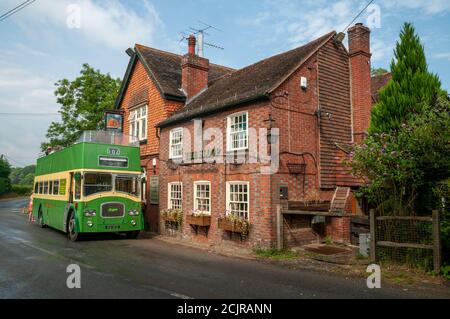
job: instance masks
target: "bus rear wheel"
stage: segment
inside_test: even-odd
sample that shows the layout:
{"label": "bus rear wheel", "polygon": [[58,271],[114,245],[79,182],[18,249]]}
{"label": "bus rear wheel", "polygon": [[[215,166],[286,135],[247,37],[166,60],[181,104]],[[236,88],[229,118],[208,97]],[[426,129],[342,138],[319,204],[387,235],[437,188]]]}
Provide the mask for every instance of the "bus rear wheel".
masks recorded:
{"label": "bus rear wheel", "polygon": [[70,240],[74,242],[79,240],[80,239],[80,235],[77,231],[76,233],[76,224],[75,215],[73,211],[70,214],[68,221],[68,236]]}
{"label": "bus rear wheel", "polygon": [[140,233],[140,231],[132,231],[130,232],[126,232],[125,234],[127,239],[136,239]]}

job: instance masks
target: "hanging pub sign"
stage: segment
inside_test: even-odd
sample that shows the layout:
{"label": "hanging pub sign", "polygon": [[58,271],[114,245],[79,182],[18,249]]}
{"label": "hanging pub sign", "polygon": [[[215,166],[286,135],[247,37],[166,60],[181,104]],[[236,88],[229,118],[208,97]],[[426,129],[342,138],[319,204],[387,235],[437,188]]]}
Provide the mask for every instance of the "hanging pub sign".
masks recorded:
{"label": "hanging pub sign", "polygon": [[123,113],[122,111],[114,110],[109,110],[105,112],[105,125],[106,131],[110,131],[121,132],[123,131]]}

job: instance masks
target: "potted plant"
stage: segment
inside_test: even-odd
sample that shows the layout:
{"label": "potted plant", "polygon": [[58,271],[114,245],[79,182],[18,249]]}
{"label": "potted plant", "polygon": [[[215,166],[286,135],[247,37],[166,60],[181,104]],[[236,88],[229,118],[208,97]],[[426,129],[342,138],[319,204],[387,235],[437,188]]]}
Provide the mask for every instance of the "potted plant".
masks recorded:
{"label": "potted plant", "polygon": [[186,222],[191,225],[201,226],[203,227],[210,226],[211,222],[211,218],[210,213],[202,211],[196,209],[191,213],[186,216]]}
{"label": "potted plant", "polygon": [[166,209],[161,212],[161,219],[167,222],[174,223],[179,226],[182,224],[183,218],[183,214],[182,210],[178,209]]}
{"label": "potted plant", "polygon": [[218,228],[232,233],[239,233],[243,239],[244,238],[247,237],[249,232],[250,226],[250,224],[248,220],[239,216],[236,214],[231,212],[227,212],[226,214],[218,218]]}

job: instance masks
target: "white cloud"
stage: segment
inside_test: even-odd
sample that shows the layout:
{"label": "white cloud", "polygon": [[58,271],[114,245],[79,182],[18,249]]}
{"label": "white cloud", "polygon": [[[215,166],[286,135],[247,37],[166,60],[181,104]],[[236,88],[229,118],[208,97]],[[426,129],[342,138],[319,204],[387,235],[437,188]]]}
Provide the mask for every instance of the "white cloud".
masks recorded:
{"label": "white cloud", "polygon": [[393,43],[389,44],[387,43],[383,40],[379,38],[375,37],[374,36],[371,40],[371,45],[372,61],[375,62],[379,62],[389,64],[391,59],[393,56],[394,45]]}
{"label": "white cloud", "polygon": [[450,52],[447,52],[443,53],[438,53],[433,56],[434,58],[441,59],[446,59],[450,61]]}
{"label": "white cloud", "polygon": [[[16,66],[11,66],[0,69],[0,95],[2,98],[0,101],[0,113],[57,113],[58,107],[55,100],[53,84],[54,80],[43,76],[34,74],[26,69]],[[12,159],[12,165],[17,166],[25,165],[34,163],[39,153],[39,148],[40,144],[45,138],[46,129],[52,121],[59,121],[59,115],[48,115],[44,116],[26,115],[10,115],[0,114],[0,118],[3,124],[0,127],[0,153],[5,154]]]}
{"label": "white cloud", "polygon": [[[81,36],[92,43],[98,45],[104,45],[110,48],[122,50],[138,42],[143,42],[147,43],[152,42],[158,29],[162,27],[162,23],[157,12],[152,4],[148,1],[144,1],[137,3],[141,8],[139,13],[131,8],[125,6],[116,0],[110,0],[98,2],[91,0],[60,0],[56,1],[52,0],[40,0],[8,19],[12,19],[28,32],[33,32],[33,30],[42,30],[49,27],[62,32],[68,36],[72,34]],[[67,22],[70,16],[71,12],[67,11],[70,5],[79,5],[80,13],[80,28],[69,28]],[[9,7],[13,6],[18,1],[6,0]]]}
{"label": "white cloud", "polygon": [[390,0],[384,0],[382,3],[385,8],[390,9],[403,9],[401,8],[409,9],[420,10],[421,13],[425,13],[431,15],[442,13],[450,10],[450,1],[446,0],[398,0],[394,1]]}

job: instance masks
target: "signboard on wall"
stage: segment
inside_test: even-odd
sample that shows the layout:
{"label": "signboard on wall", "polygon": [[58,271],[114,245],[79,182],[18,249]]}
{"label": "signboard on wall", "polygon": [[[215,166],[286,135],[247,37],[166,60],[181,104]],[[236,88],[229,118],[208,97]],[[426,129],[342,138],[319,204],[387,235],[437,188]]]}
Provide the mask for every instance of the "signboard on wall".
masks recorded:
{"label": "signboard on wall", "polygon": [[157,176],[151,176],[150,179],[150,195],[149,193],[150,200],[150,204],[159,204],[159,177]]}
{"label": "signboard on wall", "polygon": [[111,131],[122,132],[123,126],[123,116],[122,112],[118,111],[106,111],[105,114],[105,127],[107,131]]}

